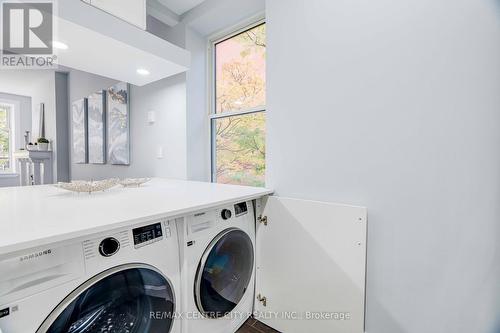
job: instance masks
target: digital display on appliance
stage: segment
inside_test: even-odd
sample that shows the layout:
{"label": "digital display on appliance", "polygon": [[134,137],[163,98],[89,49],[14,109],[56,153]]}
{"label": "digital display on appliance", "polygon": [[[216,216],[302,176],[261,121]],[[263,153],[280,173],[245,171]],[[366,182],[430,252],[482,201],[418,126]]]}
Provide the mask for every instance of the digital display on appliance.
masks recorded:
{"label": "digital display on appliance", "polygon": [[157,223],[150,225],[133,229],[133,233],[134,243],[135,246],[153,241],[158,240],[163,237],[161,223]]}
{"label": "digital display on appliance", "polygon": [[235,205],[234,204],[235,214],[237,216],[239,216],[247,213],[248,209],[247,208],[247,203],[245,202],[241,202],[243,203],[239,203]]}

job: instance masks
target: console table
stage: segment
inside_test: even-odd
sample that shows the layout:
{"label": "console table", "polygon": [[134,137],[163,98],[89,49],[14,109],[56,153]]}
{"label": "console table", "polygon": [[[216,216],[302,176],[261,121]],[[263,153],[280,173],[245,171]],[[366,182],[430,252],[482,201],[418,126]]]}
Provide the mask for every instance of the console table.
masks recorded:
{"label": "console table", "polygon": [[13,154],[17,164],[20,176],[20,185],[24,186],[32,185],[53,184],[53,173],[52,169],[53,165],[52,158],[52,151],[45,151],[21,150]]}

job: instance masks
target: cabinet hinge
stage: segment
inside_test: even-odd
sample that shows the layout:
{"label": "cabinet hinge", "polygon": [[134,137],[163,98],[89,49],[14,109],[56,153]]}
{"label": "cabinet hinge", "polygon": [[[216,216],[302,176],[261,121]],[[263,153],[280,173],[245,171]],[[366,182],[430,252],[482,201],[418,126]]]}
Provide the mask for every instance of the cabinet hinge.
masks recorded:
{"label": "cabinet hinge", "polygon": [[261,296],[261,294],[258,294],[257,296],[257,300],[262,303],[262,304],[265,308],[267,305],[267,298],[265,296]]}
{"label": "cabinet hinge", "polygon": [[266,227],[268,224],[268,220],[267,216],[265,216],[259,215],[258,220],[258,222],[264,224]]}

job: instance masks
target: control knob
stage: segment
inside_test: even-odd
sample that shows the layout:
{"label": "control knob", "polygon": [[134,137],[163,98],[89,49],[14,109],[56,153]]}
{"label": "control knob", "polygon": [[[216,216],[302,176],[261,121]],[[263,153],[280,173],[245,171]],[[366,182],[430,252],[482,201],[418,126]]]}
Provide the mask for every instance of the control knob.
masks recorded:
{"label": "control knob", "polygon": [[221,212],[221,216],[223,220],[227,220],[231,218],[232,217],[232,213],[231,210],[227,209],[223,209]]}
{"label": "control knob", "polygon": [[102,240],[99,246],[99,252],[102,256],[107,257],[109,257],[117,253],[120,247],[120,244],[118,240],[112,237],[110,237],[103,240]]}

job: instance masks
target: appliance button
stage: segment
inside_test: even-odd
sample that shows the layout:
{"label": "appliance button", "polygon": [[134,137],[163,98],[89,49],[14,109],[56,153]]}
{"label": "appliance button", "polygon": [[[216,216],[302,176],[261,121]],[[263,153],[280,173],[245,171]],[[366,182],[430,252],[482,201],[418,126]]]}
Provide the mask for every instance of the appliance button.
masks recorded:
{"label": "appliance button", "polygon": [[232,217],[232,213],[231,210],[227,209],[223,209],[221,212],[221,216],[223,220],[227,220],[231,218]]}
{"label": "appliance button", "polygon": [[118,240],[112,237],[110,237],[103,240],[102,240],[99,246],[99,252],[102,256],[107,257],[109,257],[117,253],[120,247],[120,244]]}

